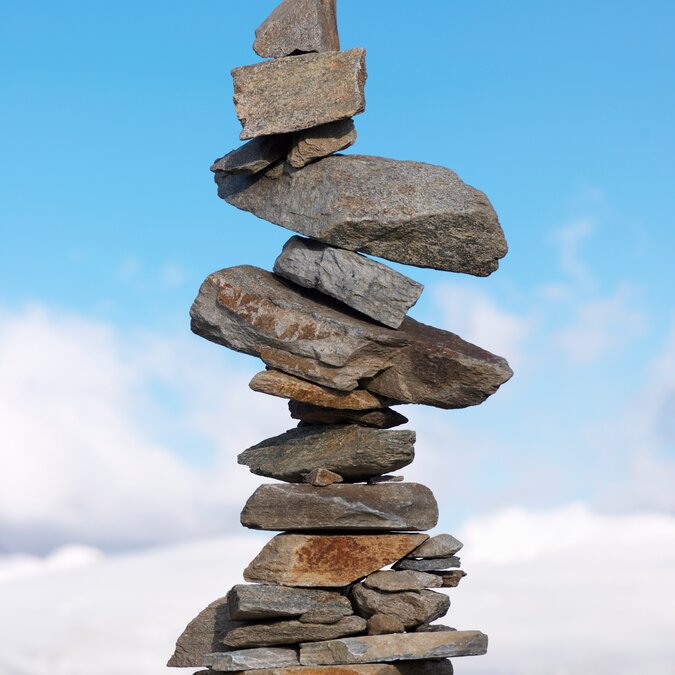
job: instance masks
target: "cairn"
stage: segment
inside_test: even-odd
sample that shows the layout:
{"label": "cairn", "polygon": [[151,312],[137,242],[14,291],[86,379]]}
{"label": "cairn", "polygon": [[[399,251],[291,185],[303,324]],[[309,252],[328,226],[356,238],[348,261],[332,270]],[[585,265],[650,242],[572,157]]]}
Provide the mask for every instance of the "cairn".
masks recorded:
{"label": "cairn", "polygon": [[280,481],[260,486],[247,501],[240,518],[244,527],[278,532],[244,571],[245,580],[200,613],[179,638],[169,666],[211,668],[204,673],[254,671],[259,675],[400,675],[453,673],[449,658],[486,653],[487,636],[432,623],[449,612],[449,597],[434,589],[456,587],[464,575],[457,554],[463,545],[449,534],[423,535],[438,524],[438,504],[429,488],[392,475],[414,461],[414,431],[393,429],[408,422],[393,406],[420,403],[450,410],[480,404],[513,375],[506,361],[452,334],[405,317],[424,287],[363,253],[410,265],[487,277],[508,250],[496,214],[485,195],[462,182],[454,172],[439,166],[367,156],[335,154],[356,142],[353,116],[365,111],[365,50],[340,51],[334,0],[284,0],[257,30],[254,49],[265,61],[233,70],[235,107],[246,143],[213,164],[219,196],[232,205],[305,236],[292,236],[277,259],[272,273],[248,265],[213,272],[203,284],[191,310],[193,332],[209,340],[261,359],[266,367],[249,385],[256,391],[287,399],[297,427],[248,449],[237,458],[255,474]]}

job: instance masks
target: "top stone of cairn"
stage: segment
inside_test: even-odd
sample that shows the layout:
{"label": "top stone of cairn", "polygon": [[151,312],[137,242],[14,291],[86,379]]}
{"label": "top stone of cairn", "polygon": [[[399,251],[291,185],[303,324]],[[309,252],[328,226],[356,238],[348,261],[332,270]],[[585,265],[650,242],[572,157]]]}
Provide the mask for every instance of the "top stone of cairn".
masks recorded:
{"label": "top stone of cairn", "polygon": [[284,0],[260,26],[256,31],[256,38],[253,48],[258,55],[264,58],[276,58],[300,53],[338,51],[340,47],[336,16],[336,0]]}

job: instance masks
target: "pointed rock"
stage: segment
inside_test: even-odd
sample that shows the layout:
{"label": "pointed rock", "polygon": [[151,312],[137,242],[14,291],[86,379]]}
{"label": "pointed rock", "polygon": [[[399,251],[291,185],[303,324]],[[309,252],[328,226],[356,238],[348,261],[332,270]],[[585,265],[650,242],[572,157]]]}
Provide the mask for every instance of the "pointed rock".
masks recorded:
{"label": "pointed rock", "polygon": [[454,537],[448,534],[440,534],[431,538],[417,549],[409,554],[408,558],[419,558],[423,559],[452,557],[463,548],[463,544]]}
{"label": "pointed rock", "polygon": [[201,665],[210,667],[213,671],[224,672],[233,672],[264,669],[265,668],[280,668],[299,665],[297,650],[288,648],[260,648],[231,651],[226,653],[213,653],[205,656]]}
{"label": "pointed rock", "polygon": [[248,142],[219,159],[211,167],[211,171],[215,172],[219,171],[229,175],[250,175],[258,173],[284,157],[288,151],[290,141],[288,136],[282,135],[259,137]]}
{"label": "pointed rock", "polygon": [[442,579],[435,575],[423,572],[409,571],[379,571],[367,577],[363,582],[365,586],[371,589],[388,592],[407,591],[416,591],[425,589],[442,587]]}
{"label": "pointed rock", "polygon": [[288,405],[292,418],[301,421],[303,426],[321,425],[354,424],[381,429],[388,429],[408,423],[408,418],[390,408],[386,408],[366,410],[344,410],[322,407],[291,400]]}
{"label": "pointed rock", "polygon": [[394,569],[399,570],[410,570],[426,572],[442,571],[447,569],[460,567],[461,562],[459,558],[455,556],[445,558],[423,559],[410,559],[408,558],[401,560],[394,565]]}
{"label": "pointed rock", "polygon": [[314,469],[304,476],[304,482],[315,487],[325,487],[337,483],[343,483],[344,481],[342,476],[334,472],[324,468]]}
{"label": "pointed rock", "polygon": [[256,30],[256,38],[253,48],[258,55],[264,58],[277,58],[300,53],[338,51],[340,47],[336,13],[336,0],[284,0]]}
{"label": "pointed rock", "polygon": [[354,122],[350,119],[345,119],[295,133],[287,158],[288,163],[295,169],[299,169],[314,161],[348,148],[354,144],[357,138]]}

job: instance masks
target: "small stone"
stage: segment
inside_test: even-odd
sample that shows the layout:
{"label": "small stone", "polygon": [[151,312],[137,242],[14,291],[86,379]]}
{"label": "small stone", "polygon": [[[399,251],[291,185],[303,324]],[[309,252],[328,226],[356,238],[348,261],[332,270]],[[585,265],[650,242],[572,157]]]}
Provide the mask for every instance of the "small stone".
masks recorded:
{"label": "small stone", "polygon": [[[450,660],[412,661],[388,664],[384,663],[359,665],[323,666],[312,667],[308,666],[255,670],[251,675],[453,675],[453,668]],[[195,675],[215,675],[215,671],[208,670]],[[244,675],[243,671],[238,675]]]}
{"label": "small stone", "polygon": [[400,633],[405,633],[405,626],[398,617],[384,614],[375,614],[368,619],[367,624],[367,631],[368,635],[378,635]]}
{"label": "small stone", "polygon": [[324,468],[318,468],[313,470],[304,476],[304,482],[316,487],[325,487],[337,483],[342,483],[344,480],[342,476],[334,472]]}
{"label": "small stone", "polygon": [[240,174],[249,175],[258,173],[284,157],[288,150],[290,137],[282,135],[259,137],[248,142],[219,159],[210,167],[213,172],[220,171],[229,175],[236,175]]}
{"label": "small stone", "polygon": [[404,559],[398,562],[394,565],[394,569],[399,570],[412,570],[426,572],[440,571],[452,568],[458,568],[461,563],[459,557],[454,556],[446,558],[424,559]]}
{"label": "small stone", "polygon": [[415,632],[420,633],[420,632],[425,633],[443,632],[456,631],[457,629],[452,627],[440,624],[423,624],[415,629]]}
{"label": "small stone", "polygon": [[243,126],[240,136],[242,140],[268,135],[299,131],[342,119],[350,118],[365,111],[364,87],[366,78],[365,49],[352,49],[347,51],[335,51],[281,58],[252,65],[235,68],[232,72],[234,83],[234,101],[237,115]]}
{"label": "small stone", "polygon": [[345,149],[351,146],[355,143],[357,136],[353,120],[346,119],[333,122],[299,132],[294,135],[287,158],[288,163],[294,168],[299,169],[314,161]]}
{"label": "small stone", "polygon": [[301,426],[350,424],[351,423],[373,428],[388,429],[408,423],[408,418],[390,408],[386,408],[367,410],[344,410],[322,407],[292,400],[288,404],[292,419],[301,420]]}
{"label": "small stone", "polygon": [[299,620],[301,623],[318,624],[334,624],[344,618],[344,612],[329,608],[318,608],[300,616]]}
{"label": "small stone", "polygon": [[293,429],[281,435],[264,441],[241,453],[238,458],[239,464],[247,465],[254,474],[288,482],[303,483],[305,473],[317,468],[324,468],[339,474],[347,481],[355,482],[402,468],[413,462],[415,433],[407,430],[387,431],[372,429],[355,425],[336,426],[310,426]]}
{"label": "small stone", "polygon": [[251,649],[231,651],[226,653],[213,653],[205,655],[202,665],[210,667],[213,671],[226,672],[232,672],[252,670],[267,668],[280,668],[299,665],[298,656],[296,649],[282,648],[262,648],[258,649]]}
{"label": "small stone", "polygon": [[427,539],[425,534],[337,535],[281,534],[276,536],[269,542],[244,571],[244,578],[250,582],[274,583],[289,586],[312,587],[344,587],[402,557]]}
{"label": "small stone", "polygon": [[440,534],[431,538],[407,557],[412,558],[420,558],[424,559],[433,558],[445,558],[453,556],[461,550],[464,545],[454,537],[448,534]]}
{"label": "small stone", "polygon": [[435,575],[422,572],[410,571],[379,571],[365,578],[363,583],[367,587],[375,590],[389,592],[423,590],[427,588],[437,588],[442,587],[442,579]]}
{"label": "small stone", "polygon": [[442,582],[442,587],[450,588],[458,586],[462,578],[466,577],[466,572],[459,570],[449,570],[451,571],[435,572],[431,573],[441,578]]}
{"label": "small stone", "polygon": [[336,0],[284,0],[256,30],[256,38],[253,48],[258,55],[264,58],[277,58],[300,53],[334,51],[338,51],[340,46],[336,15]]}
{"label": "small stone", "polygon": [[368,484],[375,485],[381,483],[401,482],[404,481],[404,476],[386,475],[381,476],[376,476],[368,479]]}
{"label": "small stone", "polygon": [[336,248],[313,240],[295,236],[288,241],[274,264],[274,273],[298,285],[318,291],[336,299],[376,321],[395,329],[399,328],[408,311],[418,300],[423,290],[422,285],[383,264],[354,252]]}

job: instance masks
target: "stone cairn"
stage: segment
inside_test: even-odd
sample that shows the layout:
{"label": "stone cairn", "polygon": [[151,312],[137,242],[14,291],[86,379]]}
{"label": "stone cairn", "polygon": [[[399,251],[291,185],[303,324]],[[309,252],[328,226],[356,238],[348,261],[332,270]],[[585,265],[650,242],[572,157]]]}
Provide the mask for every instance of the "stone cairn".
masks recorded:
{"label": "stone cairn", "polygon": [[513,375],[506,361],[452,334],[405,317],[424,287],[361,252],[409,265],[488,276],[508,250],[496,214],[485,195],[462,182],[454,172],[439,166],[367,156],[334,154],[356,142],[353,116],[364,111],[365,50],[340,51],[334,0],[284,0],[256,31],[255,52],[268,60],[233,70],[236,111],[247,142],[212,165],[220,197],[236,207],[301,234],[287,241],[271,272],[243,265],[215,272],[206,279],[191,310],[192,331],[208,340],[262,359],[266,366],[249,384],[256,391],[286,399],[298,427],[245,450],[238,459],[255,474],[282,481],[261,485],[247,501],[240,518],[245,527],[278,532],[243,572],[249,584],[238,585],[197,615],[179,638],[169,666],[211,668],[204,673],[254,671],[259,675],[306,674],[341,675],[452,674],[451,657],[485,654],[488,638],[479,631],[462,631],[431,623],[448,613],[449,596],[430,589],[455,587],[465,574],[456,555],[462,544],[450,535],[421,535],[438,524],[438,504],[429,488],[389,475],[414,461],[414,431],[391,429],[408,421],[391,406],[417,403],[450,409],[480,404]]}

